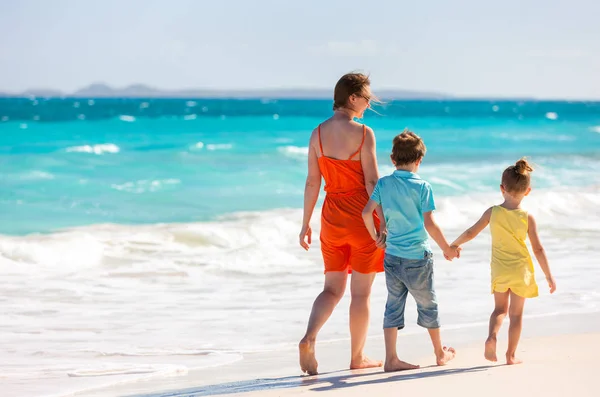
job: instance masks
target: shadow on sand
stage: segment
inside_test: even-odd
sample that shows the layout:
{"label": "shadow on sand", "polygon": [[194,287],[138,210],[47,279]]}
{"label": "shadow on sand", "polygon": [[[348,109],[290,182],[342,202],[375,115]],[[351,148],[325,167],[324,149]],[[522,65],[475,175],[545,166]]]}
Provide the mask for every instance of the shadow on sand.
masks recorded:
{"label": "shadow on sand", "polygon": [[[318,392],[349,388],[364,385],[380,384],[426,378],[431,378],[464,373],[485,371],[495,366],[489,365],[463,368],[453,368],[432,366],[416,370],[388,373],[370,370],[343,370],[330,372],[312,376],[294,376],[278,378],[266,378],[218,384],[167,392],[147,394],[139,394],[131,397],[194,397],[226,395],[230,394],[312,386],[311,391]],[[438,370],[422,371],[431,368],[439,368]]]}

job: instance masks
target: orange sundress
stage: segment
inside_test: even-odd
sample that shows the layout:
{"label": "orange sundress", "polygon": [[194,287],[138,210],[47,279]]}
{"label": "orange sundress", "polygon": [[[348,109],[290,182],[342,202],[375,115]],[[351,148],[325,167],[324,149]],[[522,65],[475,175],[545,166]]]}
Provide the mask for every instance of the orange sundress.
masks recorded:
{"label": "orange sundress", "polygon": [[[366,229],[362,216],[362,212],[369,199],[365,185],[361,161],[352,159],[361,151],[366,135],[366,128],[363,124],[363,139],[358,149],[345,161],[324,156],[319,125],[318,134],[320,153],[318,160],[320,171],[325,181],[325,187],[326,197],[322,208],[320,240],[322,253],[325,267],[324,272],[335,271],[343,271],[364,273],[383,272],[383,264],[384,250],[378,248]],[[379,219],[374,212],[375,225],[379,228]]]}

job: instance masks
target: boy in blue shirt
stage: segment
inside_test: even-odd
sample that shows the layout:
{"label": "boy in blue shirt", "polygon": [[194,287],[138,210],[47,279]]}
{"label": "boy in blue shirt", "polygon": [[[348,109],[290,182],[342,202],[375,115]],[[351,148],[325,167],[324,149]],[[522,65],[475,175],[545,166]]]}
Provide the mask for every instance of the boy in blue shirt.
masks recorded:
{"label": "boy in blue shirt", "polygon": [[388,295],[384,317],[384,330],[386,357],[384,368],[386,372],[420,368],[400,360],[397,355],[396,344],[398,330],[404,328],[404,313],[407,296],[409,291],[417,303],[418,317],[417,323],[429,331],[438,365],[444,365],[455,357],[454,348],[442,346],[438,308],[433,280],[433,261],[428,235],[435,241],[442,250],[446,259],[451,260],[459,256],[459,250],[450,246],[433,217],[435,206],[432,189],[429,183],[421,179],[416,173],[426,152],[426,148],[421,138],[412,132],[406,130],[394,138],[391,159],[396,168],[393,174],[380,178],[362,214],[366,226],[373,239],[378,240],[372,215],[376,207],[381,205],[387,227],[386,246],[384,263]]}

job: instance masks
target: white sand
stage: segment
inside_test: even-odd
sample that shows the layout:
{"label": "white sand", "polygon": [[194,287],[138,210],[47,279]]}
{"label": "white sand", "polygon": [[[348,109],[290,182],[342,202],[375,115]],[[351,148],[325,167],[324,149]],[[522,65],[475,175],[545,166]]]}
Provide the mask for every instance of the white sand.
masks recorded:
{"label": "white sand", "polygon": [[[260,353],[245,354],[244,360],[229,365],[193,371],[184,376],[158,377],[145,381],[118,385],[109,388],[85,391],[74,396],[99,397],[132,396],[141,397],[192,397],[232,395],[255,396],[289,396],[320,393],[326,396],[397,396],[412,392],[422,396],[434,395],[503,397],[522,396],[593,396],[600,397],[600,387],[596,386],[597,361],[600,356],[600,313],[578,314],[525,318],[524,334],[517,353],[524,363],[516,366],[489,363],[483,357],[483,343],[487,330],[487,324],[469,328],[443,329],[443,341],[458,348],[457,358],[445,367],[435,367],[431,345],[426,332],[413,324],[408,325],[407,332],[401,332],[397,343],[401,359],[421,365],[422,369],[406,372],[384,373],[380,370],[346,371],[349,361],[349,341],[317,344],[320,376],[300,376],[296,348]],[[367,354],[374,358],[383,358],[383,337],[370,337],[367,343]],[[499,334],[498,355],[502,360],[506,348],[507,321]]]}
{"label": "white sand", "polygon": [[[279,388],[273,384],[270,390],[259,390],[247,393],[236,393],[235,396],[291,396],[304,395],[345,396],[395,396],[404,395],[439,396],[446,395],[466,397],[556,396],[591,397],[600,397],[600,388],[597,384],[598,357],[600,357],[600,334],[566,335],[523,340],[520,348],[521,356],[526,360],[522,365],[511,366],[489,363],[483,359],[481,347],[463,349],[450,365],[443,367],[430,366],[418,370],[394,373],[384,373],[380,371],[346,371],[333,375],[308,377],[296,387],[288,388]],[[505,349],[501,343],[500,348]]]}

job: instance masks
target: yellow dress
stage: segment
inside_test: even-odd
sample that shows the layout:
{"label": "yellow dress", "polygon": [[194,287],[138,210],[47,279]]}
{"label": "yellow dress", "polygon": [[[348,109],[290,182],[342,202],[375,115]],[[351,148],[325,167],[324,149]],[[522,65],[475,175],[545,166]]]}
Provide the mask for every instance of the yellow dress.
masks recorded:
{"label": "yellow dress", "polygon": [[491,280],[491,292],[505,292],[509,289],[521,297],[530,298],[538,296],[538,287],[535,280],[533,262],[525,242],[528,234],[528,215],[526,211],[520,209],[510,210],[500,206],[493,206],[491,215],[490,226],[492,241]]}

